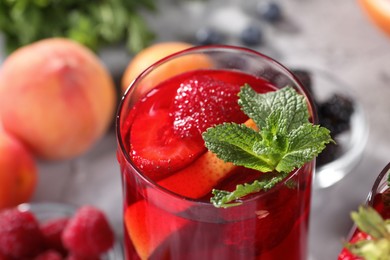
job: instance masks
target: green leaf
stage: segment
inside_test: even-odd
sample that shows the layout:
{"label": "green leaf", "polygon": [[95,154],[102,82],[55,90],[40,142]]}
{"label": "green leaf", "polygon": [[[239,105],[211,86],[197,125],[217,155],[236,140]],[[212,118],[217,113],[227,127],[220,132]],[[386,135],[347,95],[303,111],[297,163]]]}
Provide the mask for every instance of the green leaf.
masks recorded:
{"label": "green leaf", "polygon": [[[221,190],[214,189],[211,193],[215,196],[211,198],[211,202],[217,207],[221,207],[225,208],[240,205],[241,203],[239,199],[248,195],[254,193],[261,191],[265,191],[271,188],[275,185],[280,182],[290,174],[284,173],[273,177],[266,178],[263,180],[257,180],[250,184],[243,184],[237,185],[235,190],[232,192]],[[232,201],[236,201],[235,203],[231,203]]]}
{"label": "green leaf", "polygon": [[288,148],[276,167],[276,170],[280,172],[289,172],[309,161],[310,161],[326,148],[326,144],[330,142],[330,131],[323,127],[317,125],[313,125],[310,123],[306,123],[297,128],[293,130],[287,135],[287,139],[289,142]]}
{"label": "green leaf", "polygon": [[383,219],[380,214],[376,212],[376,210],[370,207],[366,207],[360,206],[358,212],[353,212],[351,213],[351,217],[354,221],[359,229],[364,232],[372,236],[372,237],[377,239],[382,238],[389,237],[390,239],[390,234],[386,227],[385,221]]}
{"label": "green leaf", "polygon": [[[2,0],[0,3],[0,31],[4,37],[8,54],[17,48],[44,38],[55,37],[67,37],[73,40],[77,41],[95,51],[104,46],[109,44],[124,43],[128,43],[129,51],[133,53],[150,44],[151,40],[151,32],[143,16],[144,10],[151,11],[156,10],[156,0],[130,0],[90,1],[64,0],[59,1],[47,0]],[[76,11],[78,18],[73,17]]]}
{"label": "green leaf", "polygon": [[265,172],[273,170],[264,159],[257,155],[253,149],[253,144],[262,140],[262,136],[252,129],[242,125],[230,123],[223,123],[225,124],[218,125],[213,128],[209,128],[206,132],[203,133],[203,138],[208,149],[218,155],[222,160],[231,162],[239,166],[243,166]]}
{"label": "green leaf", "polygon": [[298,95],[292,87],[286,87],[280,90],[263,94],[257,94],[247,83],[241,90],[239,94],[239,103],[244,113],[250,117],[261,129],[267,125],[266,121],[270,114],[275,111],[280,111],[279,119],[282,132],[288,132],[295,128],[301,124],[307,122],[309,117],[307,106],[304,96]]}
{"label": "green leaf", "polygon": [[358,212],[352,212],[351,217],[359,229],[359,230],[369,235],[366,240],[360,240],[356,242],[352,243],[347,243],[345,246],[351,253],[362,258],[366,260],[385,260],[389,259],[390,253],[390,222],[383,219],[380,214],[376,212],[376,210],[371,207],[367,206],[362,206],[358,208]]}
{"label": "green leaf", "polygon": [[381,239],[374,241],[370,240],[366,240],[360,241],[354,244],[351,244],[348,248],[350,252],[357,256],[361,257],[365,260],[388,260],[390,255],[390,241],[389,241],[385,239]]}
{"label": "green leaf", "polygon": [[153,39],[155,35],[150,31],[147,29],[147,25],[143,19],[138,15],[136,14],[132,14],[129,18],[129,23],[127,27],[127,31],[128,37],[126,43],[127,48],[133,52],[136,53],[140,51],[147,46],[148,43]]}
{"label": "green leaf", "polygon": [[227,123],[210,128],[203,134],[206,147],[221,159],[228,162],[263,172],[279,172],[280,176],[269,179],[269,185],[263,181],[236,187],[236,191],[231,192],[217,191],[213,192],[215,196],[211,201],[217,206],[224,205],[250,193],[259,191],[265,187],[269,188],[285,178],[288,173],[310,161],[322,151],[327,143],[331,142],[330,131],[325,128],[309,123],[309,116],[308,107],[304,97],[296,92],[291,86],[276,91],[263,94],[257,93],[247,84],[241,88],[238,102],[242,109],[256,124],[260,128],[259,132],[245,126],[232,123]]}

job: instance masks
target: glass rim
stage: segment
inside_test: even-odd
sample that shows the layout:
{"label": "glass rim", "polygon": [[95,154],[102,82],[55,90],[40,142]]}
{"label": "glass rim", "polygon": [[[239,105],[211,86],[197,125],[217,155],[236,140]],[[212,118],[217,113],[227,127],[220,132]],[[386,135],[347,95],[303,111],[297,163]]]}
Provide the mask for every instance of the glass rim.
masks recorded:
{"label": "glass rim", "polygon": [[381,171],[380,173],[375,180],[375,181],[368,195],[367,200],[367,204],[372,206],[374,204],[374,200],[375,196],[379,191],[378,190],[383,179],[386,175],[386,174],[390,174],[390,161]]}
{"label": "glass rim", "polygon": [[[121,116],[124,104],[131,94],[131,90],[135,86],[137,82],[141,80],[154,70],[153,69],[162,65],[171,60],[184,55],[201,53],[202,50],[210,51],[211,50],[237,52],[244,52],[256,56],[263,59],[277,67],[292,80],[301,93],[305,96],[311,116],[312,122],[315,125],[318,121],[316,109],[313,97],[300,81],[288,68],[272,58],[255,50],[243,47],[230,45],[207,45],[205,46],[196,46],[185,49],[166,56],[149,66],[132,81],[122,96],[119,103],[116,115],[115,124],[115,130],[118,146],[117,150],[122,154],[126,161],[137,173],[138,177],[152,188],[158,189],[158,190],[178,199],[207,206],[208,205],[214,207],[214,205],[209,202],[191,198],[171,191],[168,189],[160,185],[142,173],[142,171],[134,164],[125,148],[121,133]],[[274,191],[277,188],[286,183],[295,176],[307,165],[312,164],[312,171],[314,176],[315,166],[315,158],[311,161],[306,163],[302,166],[293,170],[284,180],[276,184],[270,191]],[[251,195],[241,200],[243,204],[265,196],[267,192],[265,193],[259,193]]]}

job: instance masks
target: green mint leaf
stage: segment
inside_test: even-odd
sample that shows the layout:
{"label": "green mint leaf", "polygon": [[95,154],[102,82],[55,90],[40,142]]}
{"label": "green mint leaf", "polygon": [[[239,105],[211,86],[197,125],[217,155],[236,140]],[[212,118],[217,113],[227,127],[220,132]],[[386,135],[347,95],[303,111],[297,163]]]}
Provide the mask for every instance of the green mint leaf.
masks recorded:
{"label": "green mint leaf", "polygon": [[348,243],[344,246],[353,254],[367,260],[384,260],[389,258],[390,252],[390,221],[384,220],[376,210],[371,207],[366,206],[362,206],[358,208],[358,212],[352,212],[351,217],[354,221],[359,229],[361,231],[369,235],[368,239],[359,241],[354,243]]}
{"label": "green mint leaf", "polygon": [[279,120],[281,124],[279,125],[281,132],[288,132],[297,127],[303,123],[308,122],[309,116],[306,100],[305,100],[304,96],[300,95],[291,87],[286,87],[274,92],[270,92],[263,94],[259,94],[252,89],[247,83],[242,88],[239,94],[240,99],[238,101],[244,113],[250,117],[261,129],[267,125],[267,120],[270,114],[279,111],[280,115]]}
{"label": "green mint leaf", "polygon": [[[206,147],[221,159],[228,162],[263,172],[271,172],[288,173],[310,161],[322,151],[327,143],[331,142],[330,131],[325,128],[311,124],[309,118],[308,107],[304,97],[296,92],[291,86],[276,91],[263,94],[256,93],[247,83],[239,93],[239,103],[244,113],[252,119],[261,130],[256,131],[245,126],[232,123],[227,123],[210,128],[202,134]],[[248,194],[259,190],[259,183],[255,183],[237,186],[237,190],[230,193],[215,191],[212,201],[216,206],[224,205]],[[284,178],[277,178],[278,182]]]}
{"label": "green mint leaf", "polygon": [[[262,190],[265,191],[271,188],[289,175],[289,173],[283,173],[276,176],[266,178],[262,180],[257,180],[250,184],[243,184],[237,185],[235,190],[231,192],[220,190],[214,189],[212,192],[214,196],[211,198],[211,202],[217,207],[221,207],[225,208],[240,205],[241,203],[239,199],[248,195],[254,193],[258,192]],[[237,201],[233,203],[233,201]]]}
{"label": "green mint leaf", "polygon": [[377,239],[386,237],[390,238],[390,234],[386,227],[385,222],[379,213],[374,209],[370,207],[366,207],[360,206],[358,212],[352,212],[351,217],[356,224],[359,229],[364,232]]}
{"label": "green mint leaf", "polygon": [[260,135],[254,130],[242,124],[225,123],[208,129],[207,131],[203,133],[203,138],[208,149],[218,155],[219,158],[225,161],[231,162],[238,166],[243,166],[264,172],[272,171],[273,169],[266,160],[268,158],[263,158],[255,153],[253,149],[254,144],[262,141],[262,136]]}
{"label": "green mint leaf", "polygon": [[287,139],[289,143],[288,149],[286,150],[284,156],[280,160],[275,169],[279,172],[291,172],[296,167],[300,167],[305,163],[311,160],[315,157],[324,149],[326,145],[330,140],[330,131],[323,127],[309,123],[305,123],[296,129],[293,130],[288,134]]}
{"label": "green mint leaf", "polygon": [[388,240],[384,239],[380,239],[375,241],[369,240],[365,240],[357,242],[348,246],[348,250],[356,256],[358,256],[365,260],[387,260],[389,259],[390,251],[390,243]]}

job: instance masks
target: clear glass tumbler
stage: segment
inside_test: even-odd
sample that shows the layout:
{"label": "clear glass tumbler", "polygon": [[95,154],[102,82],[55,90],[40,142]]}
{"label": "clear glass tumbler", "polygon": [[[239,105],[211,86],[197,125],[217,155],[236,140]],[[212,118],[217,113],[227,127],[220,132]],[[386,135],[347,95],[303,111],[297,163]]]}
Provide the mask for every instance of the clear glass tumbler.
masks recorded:
{"label": "clear glass tumbler", "polygon": [[[191,48],[164,58],[147,69],[131,84],[124,96],[119,107],[116,126],[118,143],[117,155],[122,175],[124,202],[125,255],[127,259],[270,259],[307,259],[307,240],[312,180],[316,161],[308,163],[290,174],[287,179],[266,192],[261,192],[245,197],[240,206],[225,208],[216,208],[209,201],[210,187],[203,191],[203,185],[207,185],[201,182],[197,183],[192,179],[181,179],[172,185],[179,190],[178,186],[192,184],[190,192],[202,191],[191,197],[165,187],[162,183],[167,179],[175,179],[180,173],[202,157],[190,158],[186,165],[175,170],[159,167],[160,173],[148,174],[131,157],[132,138],[155,138],[149,136],[145,137],[148,128],[155,127],[153,123],[162,124],[164,120],[170,120],[168,116],[160,116],[159,111],[171,106],[172,94],[169,90],[158,96],[159,89],[168,84],[174,84],[177,80],[197,75],[215,77],[225,82],[258,84],[260,93],[290,85],[306,97],[312,122],[316,122],[316,115],[311,98],[292,73],[279,63],[268,57],[249,49],[229,46],[203,46]],[[229,177],[210,186],[234,187],[239,180]],[[139,118],[138,113],[155,117],[142,127],[133,123]],[[149,110],[146,112],[136,104],[154,102],[148,106]],[[187,66],[189,62],[198,66]],[[268,87],[263,88],[264,81]]]}
{"label": "clear glass tumbler", "polygon": [[390,218],[390,189],[389,185],[390,165],[390,161],[383,169],[378,176],[375,181],[371,190],[368,195],[367,201],[367,205],[372,207],[381,214],[383,218],[388,219]]}

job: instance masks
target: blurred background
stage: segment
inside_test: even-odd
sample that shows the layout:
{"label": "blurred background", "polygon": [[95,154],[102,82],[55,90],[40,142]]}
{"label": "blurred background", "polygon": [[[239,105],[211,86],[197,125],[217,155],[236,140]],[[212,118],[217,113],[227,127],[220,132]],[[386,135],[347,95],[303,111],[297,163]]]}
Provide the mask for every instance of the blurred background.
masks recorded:
{"label": "blurred background", "polygon": [[[80,42],[95,52],[109,70],[115,81],[118,99],[121,95],[120,81],[126,67],[135,55],[144,48],[158,42],[167,41],[181,41],[196,45],[213,44],[232,44],[255,49],[279,61],[291,69],[303,69],[316,75],[320,71],[320,77],[328,77],[327,84],[316,88],[318,92],[326,91],[327,86],[335,91],[347,91],[363,109],[363,125],[355,125],[365,131],[362,137],[353,140],[362,151],[345,171],[346,176],[327,187],[314,188],[310,232],[310,259],[317,260],[336,259],[352,224],[348,213],[364,202],[377,175],[390,160],[390,125],[388,113],[390,109],[390,17],[390,3],[384,4],[385,0],[327,0],[277,0],[273,1],[257,0],[189,0],[95,1],[63,1],[62,7],[50,7],[51,0],[23,1],[0,0],[0,64],[18,47],[26,45],[41,38],[56,36],[68,37]],[[64,202],[78,205],[93,204],[104,210],[113,224],[118,235],[122,236],[120,171],[116,161],[116,145],[114,125],[86,153],[71,159],[56,161],[38,160],[39,179],[32,201],[38,202],[49,201]],[[81,3],[76,12],[72,11],[77,2]],[[383,16],[376,8],[389,12]]]}

